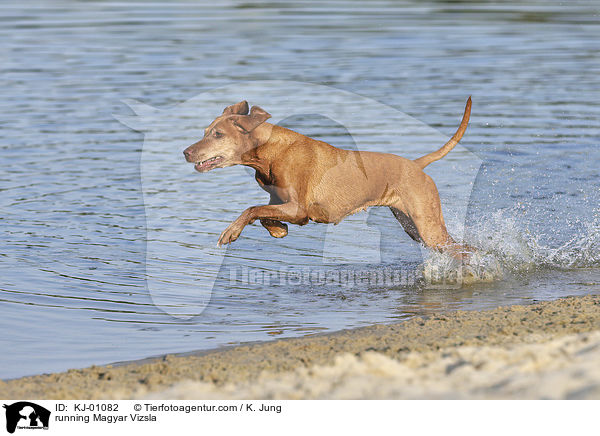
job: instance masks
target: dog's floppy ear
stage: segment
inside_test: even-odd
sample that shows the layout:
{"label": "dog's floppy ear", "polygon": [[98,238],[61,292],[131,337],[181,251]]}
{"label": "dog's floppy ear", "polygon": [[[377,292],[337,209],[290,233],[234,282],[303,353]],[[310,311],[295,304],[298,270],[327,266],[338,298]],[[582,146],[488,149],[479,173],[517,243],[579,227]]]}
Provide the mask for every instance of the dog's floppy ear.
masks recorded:
{"label": "dog's floppy ear", "polygon": [[237,117],[234,121],[234,125],[240,129],[244,133],[249,133],[261,124],[271,117],[271,115],[258,106],[253,106],[251,110],[249,115]]}
{"label": "dog's floppy ear", "polygon": [[244,115],[248,114],[249,106],[248,107],[248,102],[245,100],[230,106],[226,107],[223,112],[223,115],[233,115],[235,114],[240,115]]}

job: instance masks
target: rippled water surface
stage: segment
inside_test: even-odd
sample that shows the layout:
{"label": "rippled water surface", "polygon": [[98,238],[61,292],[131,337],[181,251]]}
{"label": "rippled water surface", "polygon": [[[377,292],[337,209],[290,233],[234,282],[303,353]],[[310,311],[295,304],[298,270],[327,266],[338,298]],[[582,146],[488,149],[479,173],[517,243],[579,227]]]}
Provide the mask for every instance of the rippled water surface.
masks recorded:
{"label": "rippled water surface", "polygon": [[[0,377],[4,378],[184,351],[347,328],[450,310],[488,308],[600,291],[600,6],[594,2],[513,2],[284,2],[152,3],[52,1],[0,4],[0,211],[0,348]],[[273,113],[273,121],[341,147],[393,152],[414,158],[437,147],[454,132],[468,94],[474,97],[470,127],[459,149],[426,170],[438,184],[449,229],[481,249],[476,280],[459,288],[450,284],[427,288],[423,283],[448,260],[423,251],[408,237],[386,208],[359,213],[336,227],[323,225],[290,226],[290,236],[276,241],[259,224],[248,227],[236,243],[224,250],[214,246],[220,232],[245,208],[268,200],[247,169],[235,167],[200,175],[184,162],[180,150],[198,139],[204,127],[227,105],[245,98]],[[334,286],[318,276],[358,270],[366,279]],[[367,278],[397,271],[417,280],[388,284]],[[275,280],[283,270],[287,280]]]}

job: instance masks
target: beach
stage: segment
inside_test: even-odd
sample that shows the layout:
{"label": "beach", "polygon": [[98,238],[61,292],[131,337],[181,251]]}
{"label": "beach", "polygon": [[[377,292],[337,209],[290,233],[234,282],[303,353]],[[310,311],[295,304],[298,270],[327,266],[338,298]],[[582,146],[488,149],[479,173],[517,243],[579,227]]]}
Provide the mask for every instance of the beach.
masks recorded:
{"label": "beach", "polygon": [[0,382],[0,397],[7,399],[127,399],[136,398],[169,399],[509,399],[600,399],[600,294],[581,297],[570,297],[523,306],[507,306],[485,311],[461,311],[421,318],[414,318],[397,324],[372,326],[336,332],[180,355],[169,355],[127,363],[76,369],[61,373],[39,375]]}

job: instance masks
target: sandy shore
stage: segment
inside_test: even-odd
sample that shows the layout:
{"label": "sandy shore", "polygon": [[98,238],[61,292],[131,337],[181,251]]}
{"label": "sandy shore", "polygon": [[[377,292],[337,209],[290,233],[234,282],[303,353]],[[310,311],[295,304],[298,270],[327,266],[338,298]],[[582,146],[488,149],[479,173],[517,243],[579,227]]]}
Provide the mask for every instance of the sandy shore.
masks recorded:
{"label": "sandy shore", "polygon": [[0,382],[0,397],[8,399],[32,399],[197,398],[216,399],[253,398],[257,399],[336,398],[600,398],[600,296],[568,298],[526,306],[513,306],[478,312],[460,312],[410,320],[396,325],[379,325],[331,334],[284,340],[184,356],[172,356],[115,366],[94,367]]}

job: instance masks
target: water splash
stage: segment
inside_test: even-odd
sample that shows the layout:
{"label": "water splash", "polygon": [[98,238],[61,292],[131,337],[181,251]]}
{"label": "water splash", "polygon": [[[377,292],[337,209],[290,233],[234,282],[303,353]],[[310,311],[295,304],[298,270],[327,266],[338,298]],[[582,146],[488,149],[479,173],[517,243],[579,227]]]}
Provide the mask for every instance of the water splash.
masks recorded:
{"label": "water splash", "polygon": [[504,211],[498,211],[470,228],[466,234],[466,242],[480,250],[462,265],[447,254],[428,251],[421,268],[424,279],[432,285],[442,284],[447,285],[464,285],[497,281],[509,276],[524,276],[545,269],[568,269],[600,267],[600,222],[596,220],[594,222],[586,223],[573,230],[572,236],[565,242],[557,242],[555,238],[550,238],[550,243],[541,243],[542,236],[533,232],[516,217]]}

